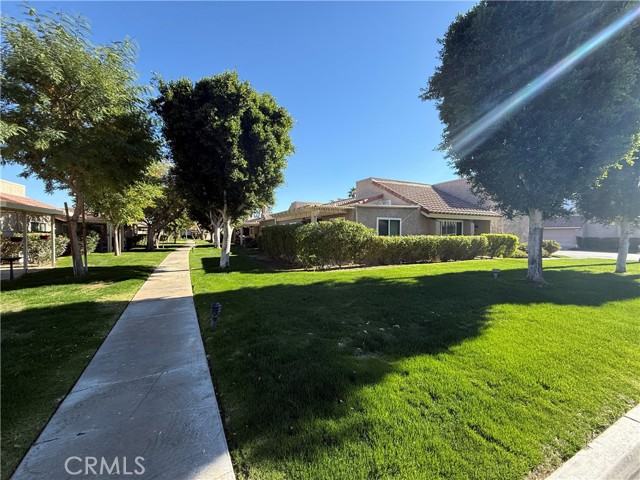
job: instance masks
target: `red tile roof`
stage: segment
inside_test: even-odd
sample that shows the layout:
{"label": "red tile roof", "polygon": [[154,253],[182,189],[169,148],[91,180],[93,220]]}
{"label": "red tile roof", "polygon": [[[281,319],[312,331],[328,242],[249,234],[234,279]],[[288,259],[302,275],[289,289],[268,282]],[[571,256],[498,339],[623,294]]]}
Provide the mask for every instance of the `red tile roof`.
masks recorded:
{"label": "red tile roof", "polygon": [[40,208],[46,210],[55,210],[60,213],[60,209],[45,203],[32,199],[28,197],[13,195],[5,193],[0,193],[0,201],[7,203],[7,208],[11,208],[23,206],[26,207],[31,211]]}
{"label": "red tile roof", "polygon": [[392,194],[411,204],[419,205],[426,213],[433,214],[447,214],[470,215],[493,216],[500,217],[499,213],[476,205],[426,184],[378,179],[372,179],[372,183],[386,190]]}
{"label": "red tile roof", "polygon": [[384,195],[378,195],[370,197],[359,197],[353,198],[339,199],[325,204],[323,205],[330,206],[348,206],[364,204],[377,200],[381,199]]}

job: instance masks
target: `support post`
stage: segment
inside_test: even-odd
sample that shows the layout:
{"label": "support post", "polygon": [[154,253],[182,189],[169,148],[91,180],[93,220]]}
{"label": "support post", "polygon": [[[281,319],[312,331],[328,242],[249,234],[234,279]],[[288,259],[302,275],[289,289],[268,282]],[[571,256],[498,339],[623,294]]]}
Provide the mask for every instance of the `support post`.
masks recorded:
{"label": "support post", "polygon": [[28,215],[25,211],[23,214],[23,266],[25,274],[27,273],[28,269]]}
{"label": "support post", "polygon": [[112,253],[113,251],[113,241],[112,237],[113,233],[113,227],[111,224],[107,224],[107,253]]}
{"label": "support post", "polygon": [[52,266],[55,267],[56,265],[56,245],[55,224],[55,218],[52,214],[51,217],[51,240],[52,248],[51,252],[52,256]]}

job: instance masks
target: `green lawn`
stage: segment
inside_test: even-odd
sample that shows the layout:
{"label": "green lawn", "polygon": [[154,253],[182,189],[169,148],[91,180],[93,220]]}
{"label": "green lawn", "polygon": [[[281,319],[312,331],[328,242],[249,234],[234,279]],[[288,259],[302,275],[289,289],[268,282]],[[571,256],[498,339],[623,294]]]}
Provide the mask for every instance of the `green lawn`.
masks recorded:
{"label": "green lawn", "polygon": [[[538,287],[525,283],[526,258],[312,272],[272,272],[244,250],[236,250],[230,274],[217,270],[218,250],[202,246],[192,251],[191,264],[195,298],[236,471],[241,479],[523,479],[533,470],[532,479],[544,474],[580,449],[593,437],[640,400],[640,321],[640,265],[629,264],[629,275],[615,275],[613,260],[545,260],[545,276],[551,287]],[[210,304],[218,300],[223,306],[217,330],[208,328]],[[499,280],[492,279],[492,268],[502,269]]]}
{"label": "green lawn", "polygon": [[70,258],[61,258],[58,268],[29,274],[12,282],[2,282],[0,295],[2,319],[1,345],[2,399],[1,410],[2,432],[2,479],[8,478],[61,401],[73,386],[130,300],[156,266],[167,256],[171,249],[153,252],[137,251],[124,253],[119,258],[109,254],[90,254],[89,259],[90,270],[88,276],[78,280],[72,276]]}

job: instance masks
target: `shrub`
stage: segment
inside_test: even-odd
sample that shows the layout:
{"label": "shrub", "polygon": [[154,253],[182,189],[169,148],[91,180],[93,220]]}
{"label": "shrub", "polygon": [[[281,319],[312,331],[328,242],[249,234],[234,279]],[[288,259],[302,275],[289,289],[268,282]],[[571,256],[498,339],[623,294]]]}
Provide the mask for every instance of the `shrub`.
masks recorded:
{"label": "shrub", "polygon": [[[619,237],[608,237],[604,238],[592,237],[577,237],[578,248],[584,250],[617,252],[619,245]],[[640,237],[630,237],[629,252],[635,252],[640,250]]]}
{"label": "shrub", "polygon": [[440,240],[444,237],[421,235],[423,236],[373,236],[368,242],[363,260],[365,264],[374,265],[389,265],[407,263],[413,263],[434,262],[438,260]]}
{"label": "shrub", "polygon": [[367,244],[375,234],[373,230],[361,224],[341,219],[325,222],[312,223],[300,226],[295,232],[296,242],[296,256],[298,261],[307,267],[318,267],[323,268],[330,265],[336,265],[341,266],[347,263],[359,263],[364,258]]}
{"label": "shrub", "polygon": [[[28,233],[28,239],[27,258],[29,263],[39,265],[52,261],[51,255],[52,240],[50,235],[44,235],[40,233]],[[10,242],[6,237],[2,237],[2,257],[9,256],[11,257],[20,256],[22,252],[22,242]],[[56,238],[56,257],[60,257],[64,253],[69,242],[68,238],[59,234]],[[22,234],[15,234],[14,236],[22,237]],[[49,237],[46,239],[40,238],[44,236]]]}
{"label": "shrub", "polygon": [[542,243],[542,249],[547,252],[547,256],[550,256],[561,249],[561,247],[560,243],[554,240],[543,240]]}
{"label": "shrub", "polygon": [[486,253],[488,245],[487,239],[483,236],[443,236],[440,245],[440,257],[441,261],[446,261],[469,260]]}
{"label": "shrub", "polygon": [[518,236],[507,234],[483,234],[482,236],[486,238],[488,243],[487,248],[487,253],[491,258],[498,257],[503,257],[505,258],[513,256],[518,247]]}
{"label": "shrub", "polygon": [[295,263],[296,259],[296,231],[301,225],[276,225],[262,229],[262,233],[260,236],[259,247],[267,254],[273,258],[291,263]]}
{"label": "shrub", "polygon": [[[87,248],[87,253],[93,253],[96,249],[100,239],[99,235],[96,231],[90,230],[87,233],[87,238],[86,242]],[[82,236],[80,234],[79,239],[82,251],[84,252],[84,241]]]}
{"label": "shrub", "polygon": [[3,258],[20,256],[21,251],[22,247],[22,242],[15,242],[11,241],[9,237],[2,236],[0,239],[0,245],[1,257]]}

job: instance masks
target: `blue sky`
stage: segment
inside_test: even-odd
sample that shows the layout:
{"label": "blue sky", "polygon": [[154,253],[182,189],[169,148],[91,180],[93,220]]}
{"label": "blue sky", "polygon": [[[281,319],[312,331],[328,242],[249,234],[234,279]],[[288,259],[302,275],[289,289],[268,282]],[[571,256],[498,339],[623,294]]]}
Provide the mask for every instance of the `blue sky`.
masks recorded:
{"label": "blue sky", "polygon": [[[436,149],[442,130],[434,104],[420,100],[418,96],[437,64],[438,40],[456,16],[472,7],[472,2],[239,2],[32,2],[38,11],[60,10],[84,15],[92,25],[94,43],[105,43],[129,36],[137,41],[140,51],[137,67],[141,83],[148,83],[154,71],[166,79],[188,77],[194,80],[234,68],[259,91],[268,91],[290,112],[295,121],[292,137],[296,149],[285,172],[286,183],[276,191],[275,211],[286,209],[293,200],[324,201],[345,197],[357,180],[371,176],[430,183],[453,179],[456,175]],[[45,194],[42,184],[34,179],[25,180],[18,177],[20,166],[5,166],[2,171],[2,179],[27,184],[27,196],[58,206],[68,199],[65,193]],[[3,15],[22,16],[21,3],[3,1]]]}

